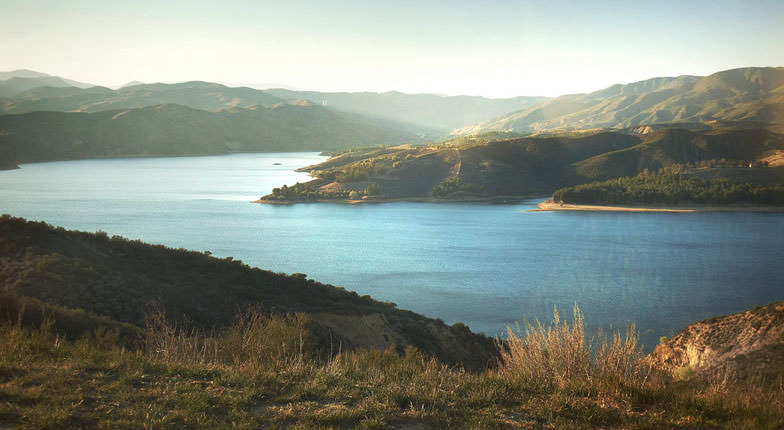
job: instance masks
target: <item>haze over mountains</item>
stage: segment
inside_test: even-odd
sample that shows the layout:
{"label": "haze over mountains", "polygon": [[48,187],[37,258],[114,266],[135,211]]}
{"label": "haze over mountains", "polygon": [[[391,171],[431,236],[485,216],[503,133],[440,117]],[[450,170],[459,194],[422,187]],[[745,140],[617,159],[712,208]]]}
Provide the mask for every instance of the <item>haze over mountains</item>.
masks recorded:
{"label": "haze over mountains", "polygon": [[0,73],[0,164],[12,167],[14,162],[113,156],[211,154],[244,151],[293,151],[330,150],[431,141],[453,134],[477,134],[498,131],[528,134],[559,133],[565,130],[618,129],[624,133],[651,131],[671,127],[706,129],[741,125],[745,128],[784,123],[784,68],[751,67],[724,71],[706,77],[688,76],[654,78],[630,84],[616,85],[588,94],[566,95],[552,99],[537,97],[519,97],[504,99],[424,94],[382,93],[334,93],[278,89],[262,90],[197,81],[172,84],[131,84],[115,90],[26,70]]}
{"label": "haze over mountains", "polygon": [[687,76],[656,78],[625,85],[615,85],[593,93],[565,95],[501,117],[457,130],[454,134],[477,134],[491,131],[540,132],[557,129],[624,128],[665,123],[749,122],[766,124],[784,122],[784,67],[750,67],[719,72],[705,77]]}
{"label": "haze over mountains", "polygon": [[267,89],[266,92],[286,99],[304,99],[345,111],[382,117],[419,126],[434,128],[444,131],[450,131],[481,120],[480,118],[495,117],[513,111],[527,108],[547,99],[546,97],[530,96],[523,96],[501,99],[493,99],[476,96],[443,96],[431,94],[406,94],[394,91],[382,93],[364,92],[356,93],[334,92],[296,91],[284,89]]}
{"label": "haze over mountains", "polygon": [[56,87],[67,87],[88,88],[93,86],[93,85],[29,70],[21,69],[8,72],[0,72],[0,97],[12,96],[29,89],[45,86]]}

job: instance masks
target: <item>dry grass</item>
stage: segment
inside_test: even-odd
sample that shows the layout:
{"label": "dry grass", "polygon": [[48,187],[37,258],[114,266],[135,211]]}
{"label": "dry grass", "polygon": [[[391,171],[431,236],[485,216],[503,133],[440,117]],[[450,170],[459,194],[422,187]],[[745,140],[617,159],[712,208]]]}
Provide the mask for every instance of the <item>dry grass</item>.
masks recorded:
{"label": "dry grass", "polygon": [[150,320],[142,343],[135,349],[124,348],[113,332],[99,330],[77,340],[64,340],[51,330],[51,322],[32,329],[15,323],[0,324],[0,427],[27,429],[96,428],[204,428],[381,429],[385,428],[558,429],[780,428],[784,423],[784,407],[755,392],[738,392],[730,382],[718,380],[703,384],[648,378],[634,331],[586,342],[582,315],[576,307],[570,323],[557,317],[551,325],[528,325],[526,334],[511,333],[500,368],[474,373],[451,367],[408,347],[402,355],[392,349],[342,352],[327,360],[309,353],[304,335],[305,319],[300,316],[270,316],[253,310],[240,316],[230,328],[210,334],[171,324],[161,314]]}
{"label": "dry grass", "polygon": [[143,348],[147,355],[159,361],[199,365],[231,365],[241,369],[250,370],[299,365],[304,362],[307,317],[302,314],[280,315],[274,314],[266,315],[257,308],[253,308],[239,315],[233,325],[217,333],[210,333],[181,324],[170,322],[162,312],[153,314],[147,321]]}
{"label": "dry grass", "polygon": [[505,341],[498,341],[498,345],[502,352],[501,364],[498,369],[501,374],[528,381],[539,385],[563,388],[578,385],[593,385],[614,386],[620,384],[643,386],[650,371],[644,360],[638,334],[632,325],[624,335],[616,331],[609,339],[601,333],[592,343],[587,341],[584,328],[584,316],[576,304],[573,309],[572,324],[560,318],[558,311],[554,308],[554,317],[551,324],[545,325],[540,322],[526,324],[524,333],[517,325],[517,330],[507,329],[508,335]]}

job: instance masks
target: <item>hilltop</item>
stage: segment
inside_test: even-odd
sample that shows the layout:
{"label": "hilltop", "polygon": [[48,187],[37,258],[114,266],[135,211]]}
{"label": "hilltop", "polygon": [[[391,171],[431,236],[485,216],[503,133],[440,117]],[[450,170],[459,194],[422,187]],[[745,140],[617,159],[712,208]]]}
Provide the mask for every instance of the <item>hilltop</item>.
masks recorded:
{"label": "hilltop", "polygon": [[497,134],[458,138],[427,146],[407,146],[349,151],[335,156],[323,163],[303,168],[317,178],[307,183],[273,190],[273,194],[262,197],[261,202],[283,202],[328,200],[381,201],[389,199],[424,200],[505,200],[552,194],[558,188],[657,170],[678,164],[694,163],[747,165],[754,162],[753,174],[732,176],[740,182],[750,176],[765,177],[777,184],[780,180],[777,154],[784,152],[784,136],[764,128],[732,128],[701,130],[666,128],[644,133],[612,131],[593,131],[532,137]]}
{"label": "hilltop", "polygon": [[490,131],[531,132],[601,128],[625,128],[664,123],[699,123],[704,124],[734,122],[757,124],[784,123],[784,67],[750,67],[723,71],[705,77],[687,76],[654,78],[629,84],[620,84],[588,94],[564,95],[494,119],[456,130],[454,134],[476,134]]}
{"label": "hilltop", "polygon": [[8,72],[0,72],[0,98],[5,97],[14,96],[18,94],[34,88],[47,86],[50,87],[67,87],[86,88],[93,87],[93,85],[43,73],[30,70],[21,69]]}

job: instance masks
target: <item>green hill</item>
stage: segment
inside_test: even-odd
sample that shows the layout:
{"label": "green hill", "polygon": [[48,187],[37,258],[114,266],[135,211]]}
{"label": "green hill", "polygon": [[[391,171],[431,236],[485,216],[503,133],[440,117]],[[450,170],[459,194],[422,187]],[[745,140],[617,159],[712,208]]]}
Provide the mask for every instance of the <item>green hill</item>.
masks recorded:
{"label": "green hill", "polygon": [[[514,137],[503,134],[456,138],[440,144],[419,147],[411,146],[361,150],[343,153],[321,164],[303,169],[313,173],[316,179],[308,183],[275,189],[272,194],[261,198],[262,202],[284,202],[308,200],[359,200],[377,201],[386,199],[491,200],[549,195],[558,188],[604,179],[635,175],[646,170],[654,171],[677,164],[696,163],[715,163],[730,160],[738,166],[755,162],[761,167],[762,161],[784,152],[784,136],[765,129],[739,129],[701,130],[664,129],[644,134],[613,132],[598,132],[574,133],[544,137]],[[766,175],[776,183],[777,175]],[[749,170],[773,171],[755,167]]]}
{"label": "green hill", "polygon": [[35,112],[24,114],[0,116],[0,149],[13,161],[22,162],[102,157],[164,155],[217,154],[234,152],[299,151],[320,151],[362,146],[396,144],[419,140],[416,136],[383,123],[352,115],[339,113],[305,103],[277,103],[270,106],[209,112],[177,105],[165,105],[91,113],[69,112]]}
{"label": "green hill", "polygon": [[623,128],[664,123],[710,123],[715,122],[774,123],[784,123],[784,67],[753,67],[722,71],[706,77],[684,76],[669,78],[656,78],[625,85],[615,85],[606,89],[587,94],[564,95],[507,115],[455,131],[459,134],[483,133],[489,131],[537,132],[558,129]]}

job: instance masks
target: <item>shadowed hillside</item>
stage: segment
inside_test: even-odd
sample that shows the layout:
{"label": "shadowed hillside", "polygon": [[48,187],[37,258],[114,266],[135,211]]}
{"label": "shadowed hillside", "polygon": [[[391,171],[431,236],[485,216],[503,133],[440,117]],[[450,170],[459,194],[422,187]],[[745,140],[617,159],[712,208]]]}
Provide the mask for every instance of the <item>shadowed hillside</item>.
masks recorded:
{"label": "shadowed hillside", "polygon": [[415,136],[377,121],[338,113],[304,103],[278,103],[271,106],[215,112],[209,112],[176,105],[166,105],[91,113],[35,112],[25,114],[0,116],[0,149],[13,161],[22,162],[104,157],[167,155],[220,154],[233,152],[316,151],[361,146],[395,144],[418,140]]}
{"label": "shadowed hillside", "polygon": [[[304,313],[310,319],[309,334],[323,352],[353,349],[359,347],[380,348],[413,346],[448,363],[460,363],[473,370],[491,364],[497,355],[491,339],[471,333],[462,323],[447,327],[442,321],[430,319],[411,312],[396,309],[394,304],[380,302],[340,288],[306,279],[304,275],[288,276],[250,267],[230,258],[217,259],[201,253],[149,245],[116,237],[57,229],[43,223],[28,222],[7,216],[0,217],[0,293],[17,297],[13,303],[30,299],[141,327],[150,313],[162,309],[170,318],[208,330],[233,324],[238,313],[252,306],[260,306],[263,311],[277,314]],[[63,311],[56,311],[83,325],[90,324]]]}

